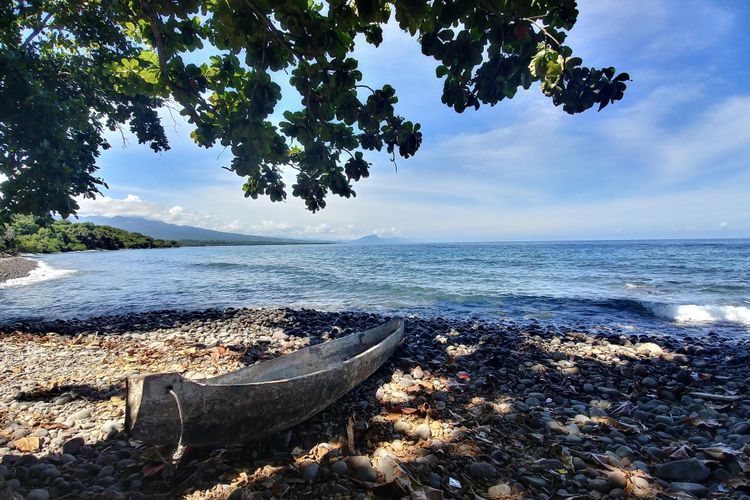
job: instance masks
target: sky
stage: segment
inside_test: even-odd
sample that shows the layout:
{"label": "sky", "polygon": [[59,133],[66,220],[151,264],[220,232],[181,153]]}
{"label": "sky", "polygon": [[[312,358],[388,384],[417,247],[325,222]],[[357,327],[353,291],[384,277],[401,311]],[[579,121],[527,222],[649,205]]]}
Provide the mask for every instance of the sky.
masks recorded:
{"label": "sky", "polygon": [[[356,199],[328,198],[328,207],[315,215],[306,210],[302,201],[291,196],[292,176],[287,177],[290,198],[281,203],[243,198],[243,179],[221,168],[230,162],[229,151],[199,149],[189,137],[190,126],[178,117],[162,111],[172,150],[157,155],[130,136],[124,146],[119,133],[107,137],[114,147],[100,156],[101,175],[110,186],[97,200],[81,200],[80,215],[135,216],[240,233],[338,240],[373,234],[401,237],[413,241],[479,241],[750,237],[750,33],[745,22],[750,16],[750,2],[743,0],[581,0],[579,20],[566,41],[588,66],[614,66],[632,77],[624,99],[602,110],[569,116],[542,95],[537,86],[493,107],[458,114],[440,102],[442,82],[435,77],[436,62],[420,54],[417,41],[389,24],[380,48],[359,44],[355,53],[367,85],[393,84],[398,94],[397,113],[422,124],[423,145],[415,157],[392,166],[386,154],[370,154],[371,176],[355,185]],[[288,92],[280,106],[298,107],[298,95]]]}

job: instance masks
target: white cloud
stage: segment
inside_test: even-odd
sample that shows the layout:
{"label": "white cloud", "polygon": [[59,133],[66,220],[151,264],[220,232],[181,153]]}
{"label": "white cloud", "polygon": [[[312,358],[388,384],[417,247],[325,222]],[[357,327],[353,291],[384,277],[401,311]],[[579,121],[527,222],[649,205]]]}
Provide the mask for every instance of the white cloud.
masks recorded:
{"label": "white cloud", "polygon": [[170,208],[166,208],[158,204],[142,200],[138,195],[128,194],[125,198],[119,199],[103,196],[92,199],[81,198],[77,200],[80,206],[79,215],[84,216],[103,216],[107,217],[122,216],[129,216],[140,217],[152,220],[159,220],[170,223],[184,225],[193,225],[212,228],[220,224],[214,217],[191,210],[187,210],[178,205]]}

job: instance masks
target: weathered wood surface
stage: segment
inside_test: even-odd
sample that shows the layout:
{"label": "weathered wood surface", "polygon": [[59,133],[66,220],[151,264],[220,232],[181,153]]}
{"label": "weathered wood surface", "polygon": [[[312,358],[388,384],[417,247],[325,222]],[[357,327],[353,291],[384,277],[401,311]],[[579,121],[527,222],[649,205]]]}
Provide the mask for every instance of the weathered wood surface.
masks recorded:
{"label": "weathered wood surface", "polygon": [[128,380],[126,418],[126,428],[135,438],[150,444],[215,447],[251,441],[288,428],[320,412],[369,377],[391,356],[402,339],[404,332],[404,319],[396,319],[376,328],[298,350],[293,353],[216,377],[195,382],[185,379],[176,372],[132,377]]}

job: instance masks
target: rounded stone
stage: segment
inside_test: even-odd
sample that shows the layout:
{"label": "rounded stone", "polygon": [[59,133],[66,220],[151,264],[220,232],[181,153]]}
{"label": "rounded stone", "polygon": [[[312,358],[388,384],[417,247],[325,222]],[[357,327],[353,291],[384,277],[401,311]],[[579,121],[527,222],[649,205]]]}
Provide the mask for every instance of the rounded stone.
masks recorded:
{"label": "rounded stone", "polygon": [[588,483],[590,489],[596,491],[605,493],[610,491],[612,488],[608,481],[603,479],[597,479],[590,479]]}
{"label": "rounded stone", "polygon": [[43,489],[32,489],[26,497],[26,500],[49,500],[50,495],[47,490]]}
{"label": "rounded stone", "polygon": [[80,435],[65,442],[62,447],[63,454],[75,455],[85,443],[84,439]]}
{"label": "rounded stone", "polygon": [[377,473],[373,467],[369,457],[367,456],[362,455],[358,456],[347,457],[347,464],[351,469],[354,476],[358,479],[369,482],[375,482],[377,478]]}
{"label": "rounded stone", "polygon": [[700,460],[694,458],[674,461],[658,466],[655,472],[656,476],[663,479],[688,483],[697,483],[705,481],[711,475],[711,470]]}
{"label": "rounded stone", "polygon": [[470,465],[469,470],[470,475],[474,478],[477,479],[491,480],[497,478],[497,471],[494,466],[486,462],[475,462]]}
{"label": "rounded stone", "polygon": [[330,467],[331,473],[338,476],[347,476],[349,468],[346,462],[342,460],[340,460],[333,463]]}
{"label": "rounded stone", "polygon": [[402,420],[398,420],[394,425],[394,431],[400,434],[404,434],[408,433],[411,429],[411,425],[407,422]]}
{"label": "rounded stone", "polygon": [[624,489],[627,485],[627,478],[623,472],[618,470],[611,472],[607,475],[607,481],[609,485],[613,488],[620,488]]}
{"label": "rounded stone", "polygon": [[419,424],[414,430],[414,434],[421,439],[428,440],[431,436],[431,430],[428,424]]}
{"label": "rounded stone", "polygon": [[314,481],[318,474],[320,467],[318,463],[310,461],[311,462],[306,462],[302,464],[301,469],[301,473],[303,478],[307,481]]}

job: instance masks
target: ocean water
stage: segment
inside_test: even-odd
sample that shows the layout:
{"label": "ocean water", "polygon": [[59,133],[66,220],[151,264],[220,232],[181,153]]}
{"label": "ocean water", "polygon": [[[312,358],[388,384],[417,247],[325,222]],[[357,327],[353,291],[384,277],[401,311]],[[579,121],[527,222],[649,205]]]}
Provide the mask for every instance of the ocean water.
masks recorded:
{"label": "ocean water", "polygon": [[209,247],[58,254],[33,257],[42,264],[32,277],[0,285],[0,323],[41,319],[64,319],[164,309],[194,309],[235,306],[289,306],[338,310],[349,309],[391,313],[511,321],[537,321],[577,327],[604,325],[627,332],[661,332],[682,335],[715,331],[723,335],[750,335],[750,240],[658,241],[443,244],[385,245],[373,246],[331,245]]}

